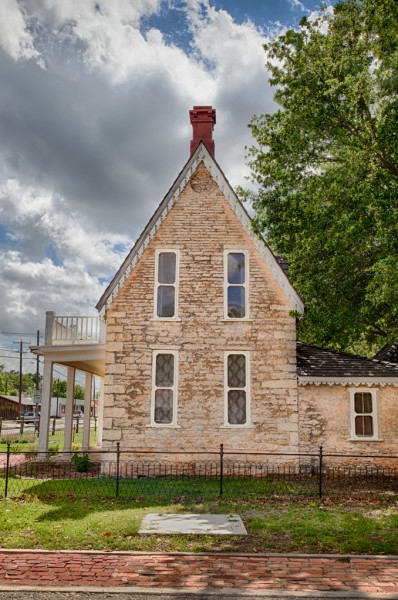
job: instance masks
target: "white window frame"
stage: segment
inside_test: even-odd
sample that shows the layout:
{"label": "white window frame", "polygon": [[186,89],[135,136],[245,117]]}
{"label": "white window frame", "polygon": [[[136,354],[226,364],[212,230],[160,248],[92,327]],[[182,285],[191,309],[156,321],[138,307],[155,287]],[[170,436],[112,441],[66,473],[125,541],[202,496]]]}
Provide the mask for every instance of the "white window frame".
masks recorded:
{"label": "white window frame", "polygon": [[[249,295],[249,254],[247,250],[240,248],[228,248],[224,250],[224,320],[240,322],[243,321],[250,320],[249,313],[249,301],[248,303]],[[228,255],[231,253],[236,253],[243,254],[245,258],[245,280],[244,284],[228,284]],[[245,291],[245,316],[240,318],[230,317],[228,315],[228,288],[231,287],[243,287]]]}
{"label": "white window frame", "polygon": [[[178,390],[178,351],[165,348],[161,350],[154,350],[152,354],[152,388],[151,392],[150,425],[152,427],[164,427],[168,428],[173,427],[177,427],[177,408],[178,404],[177,400]],[[156,382],[156,368],[157,356],[161,354],[170,354],[174,356],[174,385],[170,388],[173,392],[173,419],[171,423],[159,423],[155,422],[155,394],[157,389]]]}
{"label": "white window frame", "polygon": [[[154,307],[153,320],[162,321],[179,321],[178,313],[179,305],[179,275],[180,253],[179,249],[171,248],[160,248],[155,250],[155,271],[154,294]],[[159,255],[162,253],[174,253],[176,256],[176,274],[174,286],[175,290],[175,312],[174,316],[170,317],[159,317],[157,314],[157,308],[158,288],[163,285],[173,285],[171,284],[165,284],[159,283],[158,279],[159,261]]]}
{"label": "white window frame", "polygon": [[[379,440],[378,424],[377,405],[377,389],[373,388],[354,388],[350,390],[350,416],[351,438],[352,441],[372,441]],[[355,393],[370,393],[372,397],[372,413],[368,414],[373,418],[373,436],[360,436],[356,435],[355,426],[355,418],[359,413],[355,412]]]}
{"label": "white window frame", "polygon": [[[231,428],[246,428],[251,427],[251,417],[250,394],[250,352],[237,349],[238,350],[229,350],[224,352],[224,427]],[[246,423],[242,424],[230,424],[228,421],[228,390],[237,388],[230,388],[228,385],[228,357],[231,355],[244,355],[246,362],[246,386],[238,389],[246,391]]]}

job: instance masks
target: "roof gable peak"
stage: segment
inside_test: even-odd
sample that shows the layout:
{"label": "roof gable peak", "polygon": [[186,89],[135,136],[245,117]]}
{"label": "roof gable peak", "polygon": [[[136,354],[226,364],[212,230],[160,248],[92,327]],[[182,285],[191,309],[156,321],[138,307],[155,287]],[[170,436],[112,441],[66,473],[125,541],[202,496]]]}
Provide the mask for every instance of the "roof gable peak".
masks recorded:
{"label": "roof gable peak", "polygon": [[284,293],[289,302],[291,309],[300,312],[304,312],[304,304],[270,249],[265,244],[253,231],[250,217],[240,201],[214,157],[213,157],[202,140],[198,145],[179,174],[148,223],[99,301],[96,307],[99,311],[109,308],[121,289],[140,258],[166,217],[202,162],[219,188],[248,235],[267,264]]}

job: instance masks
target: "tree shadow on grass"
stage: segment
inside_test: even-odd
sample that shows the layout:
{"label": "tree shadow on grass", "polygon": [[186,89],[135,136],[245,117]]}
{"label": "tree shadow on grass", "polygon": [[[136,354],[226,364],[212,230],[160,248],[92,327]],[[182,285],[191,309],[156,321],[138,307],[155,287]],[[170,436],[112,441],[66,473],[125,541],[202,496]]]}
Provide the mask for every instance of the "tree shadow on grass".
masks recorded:
{"label": "tree shadow on grass", "polygon": [[66,480],[46,480],[29,485],[25,479],[23,488],[20,480],[9,480],[9,497],[28,496],[35,497],[54,507],[39,517],[37,521],[57,521],[67,519],[75,520],[83,518],[89,513],[108,511],[171,506],[176,509],[186,510],[188,506],[197,505],[205,501],[215,505],[213,509],[217,509],[218,493],[218,486],[213,482],[206,482],[211,484],[204,487],[204,482],[197,482],[190,480],[175,480],[163,481],[144,479],[122,480],[117,483],[116,478],[80,479]]}

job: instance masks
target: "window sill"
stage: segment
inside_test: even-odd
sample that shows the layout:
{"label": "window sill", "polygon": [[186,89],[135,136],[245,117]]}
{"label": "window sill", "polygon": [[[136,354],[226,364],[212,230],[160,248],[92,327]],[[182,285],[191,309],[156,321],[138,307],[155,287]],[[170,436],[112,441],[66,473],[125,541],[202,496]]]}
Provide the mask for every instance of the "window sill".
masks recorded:
{"label": "window sill", "polygon": [[362,438],[349,438],[349,441],[354,442],[367,442],[365,443],[372,442],[384,442],[384,439],[380,438],[373,438],[369,437],[369,438],[364,437]]}
{"label": "window sill", "polygon": [[152,317],[150,320],[150,321],[155,322],[181,322],[181,318],[175,317]]}
{"label": "window sill", "polygon": [[240,429],[238,430],[247,429],[251,429],[255,427],[255,426],[250,424],[246,425],[237,425],[225,424],[218,427],[221,429],[225,428],[226,429]]}
{"label": "window sill", "polygon": [[179,425],[173,424],[160,424],[152,423],[154,424],[150,424],[146,425],[146,428],[153,428],[157,429],[160,428],[175,429],[179,429],[180,427]]}
{"label": "window sill", "polygon": [[220,319],[221,322],[230,323],[249,322],[249,323],[253,322],[253,319],[249,318],[235,319],[227,319],[223,318],[225,319]]}

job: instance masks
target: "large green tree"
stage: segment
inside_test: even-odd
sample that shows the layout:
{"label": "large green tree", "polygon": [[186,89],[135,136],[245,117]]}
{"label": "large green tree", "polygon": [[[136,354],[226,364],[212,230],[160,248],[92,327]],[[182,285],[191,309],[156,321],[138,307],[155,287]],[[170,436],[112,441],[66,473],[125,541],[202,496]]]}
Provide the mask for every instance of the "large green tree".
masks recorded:
{"label": "large green tree", "polygon": [[301,340],[342,349],[372,348],[398,338],[398,4],[395,0],[342,0],[332,9],[324,9],[317,18],[302,20],[299,31],[290,30],[265,46],[271,85],[276,86],[275,100],[281,108],[274,113],[255,116],[250,125],[256,143],[249,152],[252,175],[260,190],[254,198],[255,228],[266,237],[272,249],[289,258],[291,279],[306,302],[307,310],[299,329]]}

